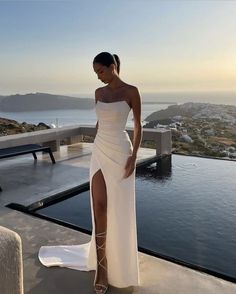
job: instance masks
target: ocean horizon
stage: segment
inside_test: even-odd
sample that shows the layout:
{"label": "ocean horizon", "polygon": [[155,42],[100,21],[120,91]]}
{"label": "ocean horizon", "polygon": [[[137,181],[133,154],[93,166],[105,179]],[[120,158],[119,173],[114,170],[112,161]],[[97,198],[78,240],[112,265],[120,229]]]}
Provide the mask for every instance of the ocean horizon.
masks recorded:
{"label": "ocean horizon", "polygon": [[[29,123],[36,124],[42,122],[48,125],[54,125],[58,127],[68,126],[73,125],[79,124],[92,125],[96,125],[97,119],[96,115],[95,108],[90,109],[82,109],[84,110],[77,109],[45,111],[39,111],[17,112],[0,112],[0,117],[15,120],[20,123],[24,122]],[[149,103],[142,105],[142,113],[141,118],[144,124],[145,122],[145,118],[150,114],[155,111],[161,110],[162,109],[166,109],[170,104],[165,104]],[[133,113],[131,109],[128,117],[126,127],[133,127]]]}
{"label": "ocean horizon", "polygon": [[[165,92],[141,93],[142,101],[142,111],[141,118],[144,125],[145,121],[145,118],[152,113],[166,108],[172,104],[180,104],[188,102],[205,103],[229,105],[233,105],[236,106],[236,91],[198,91],[192,92],[188,91],[170,92]],[[21,123],[23,122],[35,124],[42,122],[48,125],[54,125],[60,127],[79,124],[95,125],[97,120],[96,115],[95,108],[82,110],[78,109],[43,111],[17,112],[0,112],[0,117],[16,120]],[[129,114],[126,126],[129,127],[133,127],[133,114],[131,109]],[[88,94],[83,94],[73,95],[65,94],[74,97],[86,97],[92,99],[93,96]]]}
{"label": "ocean horizon", "polygon": [[[149,103],[160,104],[164,103],[169,104],[175,103],[176,104],[180,104],[188,102],[206,103],[219,104],[228,105],[232,105],[236,106],[236,90],[229,90],[207,91],[163,91],[149,92],[145,92],[141,90],[140,92],[142,99],[142,104]],[[80,97],[86,97],[92,99],[94,98],[94,94],[90,93],[80,93],[76,94],[64,94],[66,95],[79,98]]]}

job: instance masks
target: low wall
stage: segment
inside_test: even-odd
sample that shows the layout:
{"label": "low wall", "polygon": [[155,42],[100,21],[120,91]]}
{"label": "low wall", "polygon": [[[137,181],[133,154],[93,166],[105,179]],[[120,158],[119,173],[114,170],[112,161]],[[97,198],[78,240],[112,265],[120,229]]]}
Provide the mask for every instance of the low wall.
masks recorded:
{"label": "low wall", "polygon": [[[70,126],[38,131],[19,134],[4,136],[0,137],[0,149],[28,144],[41,144],[45,146],[50,146],[53,152],[59,150],[61,140],[67,140],[67,144],[71,144],[82,141],[84,135],[96,137],[97,130],[95,126],[87,125],[76,125],[74,126]],[[171,138],[171,131],[167,129],[160,128],[160,129],[143,128],[142,141],[147,140],[154,141],[156,145],[156,155],[162,155],[171,154],[172,141]],[[126,129],[132,141],[134,129],[133,128],[126,128]]]}

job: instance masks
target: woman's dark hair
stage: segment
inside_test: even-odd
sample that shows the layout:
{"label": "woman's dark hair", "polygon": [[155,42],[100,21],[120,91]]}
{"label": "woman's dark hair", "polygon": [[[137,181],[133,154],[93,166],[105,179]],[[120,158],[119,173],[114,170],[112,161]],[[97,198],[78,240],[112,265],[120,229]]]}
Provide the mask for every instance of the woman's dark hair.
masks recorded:
{"label": "woman's dark hair", "polygon": [[120,61],[119,57],[115,54],[113,54],[113,55],[107,52],[101,52],[94,58],[93,63],[98,63],[108,67],[112,64],[116,64],[118,75],[120,71]]}

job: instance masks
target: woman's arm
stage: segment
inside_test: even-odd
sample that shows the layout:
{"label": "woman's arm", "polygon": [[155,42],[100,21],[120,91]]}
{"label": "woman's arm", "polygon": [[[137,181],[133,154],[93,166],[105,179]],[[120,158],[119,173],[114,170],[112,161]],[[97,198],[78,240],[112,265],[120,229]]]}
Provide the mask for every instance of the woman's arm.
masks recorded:
{"label": "woman's arm", "polygon": [[142,138],[142,133],[141,114],[141,98],[138,90],[136,87],[132,87],[132,89],[130,93],[130,98],[133,111],[134,123],[133,143],[133,149],[132,156],[135,160],[136,159],[138,150],[140,146]]}
{"label": "woman's arm", "polygon": [[[95,90],[95,105],[97,103],[99,95],[100,95],[101,89],[102,88],[99,88]],[[96,126],[96,130],[98,130],[99,124],[99,123],[97,120]]]}
{"label": "woman's arm", "polygon": [[133,150],[132,155],[129,156],[126,163],[125,168],[125,172],[123,178],[126,178],[130,176],[133,172],[135,168],[136,164],[136,160],[137,154],[142,138],[142,134],[141,113],[141,98],[137,88],[136,87],[132,87],[129,93],[129,100],[131,104],[133,111],[134,119],[134,123],[133,144]]}

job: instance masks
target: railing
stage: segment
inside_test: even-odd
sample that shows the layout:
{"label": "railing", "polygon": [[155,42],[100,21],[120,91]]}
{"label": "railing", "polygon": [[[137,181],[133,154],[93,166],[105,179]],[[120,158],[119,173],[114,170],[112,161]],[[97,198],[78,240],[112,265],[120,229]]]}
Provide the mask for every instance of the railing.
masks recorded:
{"label": "railing", "polygon": [[[69,126],[58,128],[51,129],[12,135],[4,136],[0,137],[0,149],[3,148],[13,147],[28,144],[40,144],[51,147],[52,151],[57,151],[60,147],[60,141],[66,139],[68,145],[79,142],[83,141],[83,135],[95,137],[97,132],[95,126],[87,125],[77,125],[73,126]],[[156,146],[156,155],[167,155],[171,154],[172,141],[171,138],[171,131],[167,129],[155,129],[143,128],[142,141],[148,140],[150,141],[154,141]],[[131,141],[133,138],[133,128],[128,127],[126,130],[129,134]]]}

